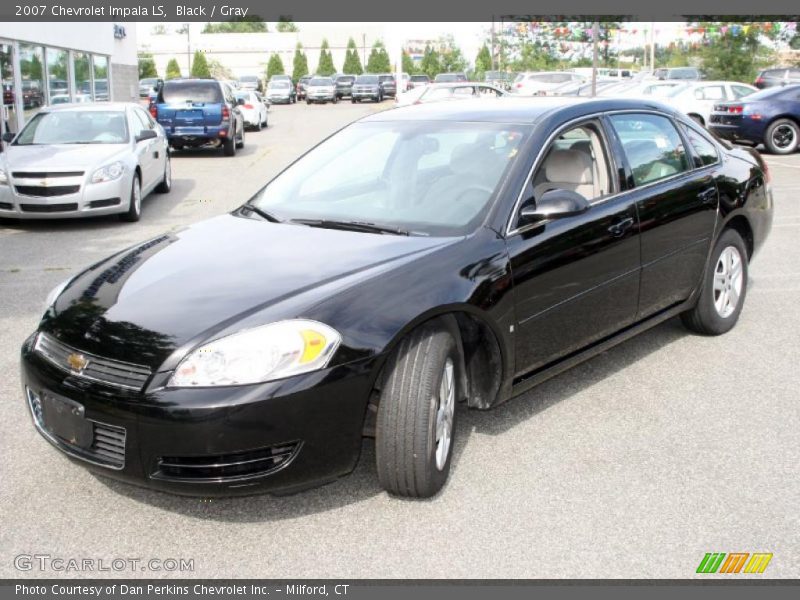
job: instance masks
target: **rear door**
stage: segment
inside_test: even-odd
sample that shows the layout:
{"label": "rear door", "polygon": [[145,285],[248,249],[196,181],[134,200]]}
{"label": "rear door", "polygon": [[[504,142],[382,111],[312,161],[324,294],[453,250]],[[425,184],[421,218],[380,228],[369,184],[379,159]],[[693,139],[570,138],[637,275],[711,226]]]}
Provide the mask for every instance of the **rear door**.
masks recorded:
{"label": "rear door", "polygon": [[650,112],[627,112],[610,115],[609,120],[618,140],[632,190],[627,195],[635,202],[640,220],[642,267],[638,319],[645,318],[688,298],[701,279],[713,237],[718,203],[714,164],[697,168],[674,121],[666,115]]}
{"label": "rear door", "polygon": [[[134,139],[135,151],[142,174],[142,188],[145,192],[158,181],[163,173],[161,166],[163,159],[160,155],[163,142],[158,137],[137,142]],[[131,130],[134,138],[140,134],[153,128],[145,112],[140,107],[136,107],[131,110]]]}

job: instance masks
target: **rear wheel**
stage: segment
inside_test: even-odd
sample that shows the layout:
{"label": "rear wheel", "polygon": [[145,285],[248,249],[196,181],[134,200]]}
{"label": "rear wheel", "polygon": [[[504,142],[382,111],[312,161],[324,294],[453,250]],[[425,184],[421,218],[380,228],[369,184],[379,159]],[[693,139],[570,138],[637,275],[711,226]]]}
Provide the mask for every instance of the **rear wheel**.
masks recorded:
{"label": "rear wheel", "polygon": [[351,98],[351,103],[354,104],[356,103],[356,99],[355,98]]}
{"label": "rear wheel", "polygon": [[737,322],[743,306],[747,289],[748,268],[746,247],[739,233],[732,229],[726,229],[720,237],[713,251],[708,271],[703,281],[702,288],[695,307],[681,314],[682,321],[687,328],[695,332],[706,335],[719,335],[725,333],[734,327]]}
{"label": "rear wheel", "polygon": [[783,155],[792,153],[796,150],[800,141],[800,128],[797,123],[789,119],[778,119],[770,125],[767,129],[764,142],[770,152]]}
{"label": "rear wheel", "polygon": [[238,139],[236,142],[236,146],[239,150],[240,149],[244,148],[245,144],[245,130],[243,126],[240,130]]}
{"label": "rear wheel", "polygon": [[311,100],[308,100],[306,101],[307,105],[311,105],[312,101],[311,103]]}
{"label": "rear wheel", "polygon": [[120,215],[120,219],[127,222],[135,222],[140,220],[141,214],[141,204],[142,200],[140,175],[139,177],[138,173],[134,175],[131,191],[128,211]]}
{"label": "rear wheel", "polygon": [[410,334],[402,341],[387,365],[387,376],[381,394],[376,427],[376,464],[380,483],[389,492],[396,495],[421,498],[435,495],[444,485],[448,477],[452,457],[455,428],[455,407],[459,397],[457,369],[460,364],[456,342],[448,331],[431,326],[424,326]]}
{"label": "rear wheel", "polygon": [[234,136],[228,137],[223,140],[223,152],[225,156],[229,156],[231,157],[235,155],[237,147],[234,134]]}

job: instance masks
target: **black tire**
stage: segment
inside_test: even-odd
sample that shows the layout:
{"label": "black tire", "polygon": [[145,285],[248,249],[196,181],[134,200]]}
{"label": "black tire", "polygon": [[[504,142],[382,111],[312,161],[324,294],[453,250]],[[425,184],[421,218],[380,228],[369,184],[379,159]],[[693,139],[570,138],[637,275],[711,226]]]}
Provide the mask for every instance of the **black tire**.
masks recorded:
{"label": "black tire", "polygon": [[[682,323],[691,331],[705,335],[719,335],[725,333],[734,327],[738,320],[745,301],[748,279],[748,254],[745,244],[738,232],[732,229],[726,229],[719,238],[713,250],[696,305],[691,309],[681,314]],[[729,308],[723,297],[727,290],[737,290],[736,276],[729,278],[720,270],[725,268],[722,264],[721,257],[730,248],[739,258],[741,283],[735,305],[729,314],[722,314],[718,308],[718,301],[722,302],[723,306]]]}
{"label": "black tire", "polygon": [[[134,175],[129,202],[129,210],[119,216],[122,221],[129,222],[136,222],[140,220],[141,216],[141,181],[138,173]],[[139,195],[139,202],[134,201],[137,190]]]}
{"label": "black tire", "polygon": [[225,138],[223,141],[223,151],[224,155],[230,157],[235,156],[237,146],[235,140],[235,135]]}
{"label": "black tire", "polygon": [[[390,493],[401,496],[423,498],[435,495],[445,484],[450,470],[455,434],[455,406],[461,397],[458,382],[459,357],[456,342],[448,331],[430,326],[422,326],[403,339],[386,366],[386,376],[381,393],[376,426],[376,465],[380,484]],[[440,390],[448,362],[451,366],[452,403],[449,422],[450,437],[446,449],[442,446],[441,463],[437,463],[437,416],[440,406]]]}
{"label": "black tire", "polygon": [[307,105],[311,105],[312,104],[311,100],[306,100]]}
{"label": "black tire", "polygon": [[770,153],[782,155],[790,154],[796,151],[800,142],[800,127],[796,122],[789,119],[778,119],[770,124],[765,134],[764,143]]}
{"label": "black tire", "polygon": [[154,191],[161,194],[169,193],[171,189],[171,160],[168,152],[166,156],[165,166],[165,170],[164,177]]}
{"label": "black tire", "polygon": [[240,131],[239,139],[236,143],[236,147],[237,149],[241,149],[245,147],[245,129],[243,126]]}
{"label": "black tire", "polygon": [[179,144],[175,144],[171,145],[171,148],[176,151],[182,151],[184,148],[184,146]]}
{"label": "black tire", "polygon": [[258,122],[254,127],[254,128],[256,132],[260,132],[262,129],[263,125],[263,121],[260,120],[260,118]]}
{"label": "black tire", "polygon": [[354,104],[356,103],[356,99],[355,98],[351,98],[351,103]]}

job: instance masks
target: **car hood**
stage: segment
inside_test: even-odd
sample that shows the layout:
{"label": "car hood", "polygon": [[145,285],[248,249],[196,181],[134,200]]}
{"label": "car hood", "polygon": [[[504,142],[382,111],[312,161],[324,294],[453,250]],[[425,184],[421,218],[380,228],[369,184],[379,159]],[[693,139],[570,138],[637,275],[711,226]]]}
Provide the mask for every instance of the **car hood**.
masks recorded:
{"label": "car hood", "polygon": [[323,229],[299,225],[273,223],[231,215],[224,215],[153,239],[113,255],[76,276],[44,316],[41,327],[69,345],[98,355],[157,368],[177,349],[190,347],[216,332],[236,326],[237,322],[259,313],[271,320],[301,316],[304,309],[330,298],[345,286],[350,285],[453,241],[453,238],[408,237]]}
{"label": "car hood", "polygon": [[11,170],[24,170],[29,171],[36,170],[49,171],[63,169],[89,169],[113,158],[127,150],[127,144],[85,144],[81,145],[64,144],[60,145],[9,145],[3,154],[6,166]]}

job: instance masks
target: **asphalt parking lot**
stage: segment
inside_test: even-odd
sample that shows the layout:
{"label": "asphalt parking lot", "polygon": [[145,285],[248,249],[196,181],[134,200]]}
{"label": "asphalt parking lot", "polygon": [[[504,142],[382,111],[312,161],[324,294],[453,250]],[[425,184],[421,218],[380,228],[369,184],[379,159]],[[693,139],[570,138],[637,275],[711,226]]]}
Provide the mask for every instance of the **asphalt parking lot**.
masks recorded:
{"label": "asphalt parking lot", "polygon": [[[351,120],[379,108],[349,104],[273,106],[268,130],[247,135],[246,148],[231,159],[212,151],[181,152],[173,157],[173,192],[146,198],[141,222],[129,225],[115,220],[0,223],[0,396],[3,402],[0,435],[0,577],[83,576],[79,573],[21,572],[13,567],[16,554],[41,554],[69,558],[192,558],[194,573],[124,573],[133,576],[261,577],[690,578],[706,552],[770,552],[775,554],[764,576],[790,578],[800,576],[800,368],[800,266],[800,152],[788,157],[770,157],[776,204],[773,234],[752,265],[750,286],[741,320],[733,331],[719,339],[689,335],[677,321],[667,322],[489,412],[461,412],[451,480],[442,493],[430,501],[397,500],[380,489],[374,470],[374,450],[368,441],[355,473],[333,484],[290,497],[262,496],[211,501],[171,496],[97,478],[60,455],[34,431],[19,387],[18,350],[23,340],[35,329],[46,293],[74,270],[128,245],[235,208],[299,153]],[[95,576],[121,576],[109,571]]]}

